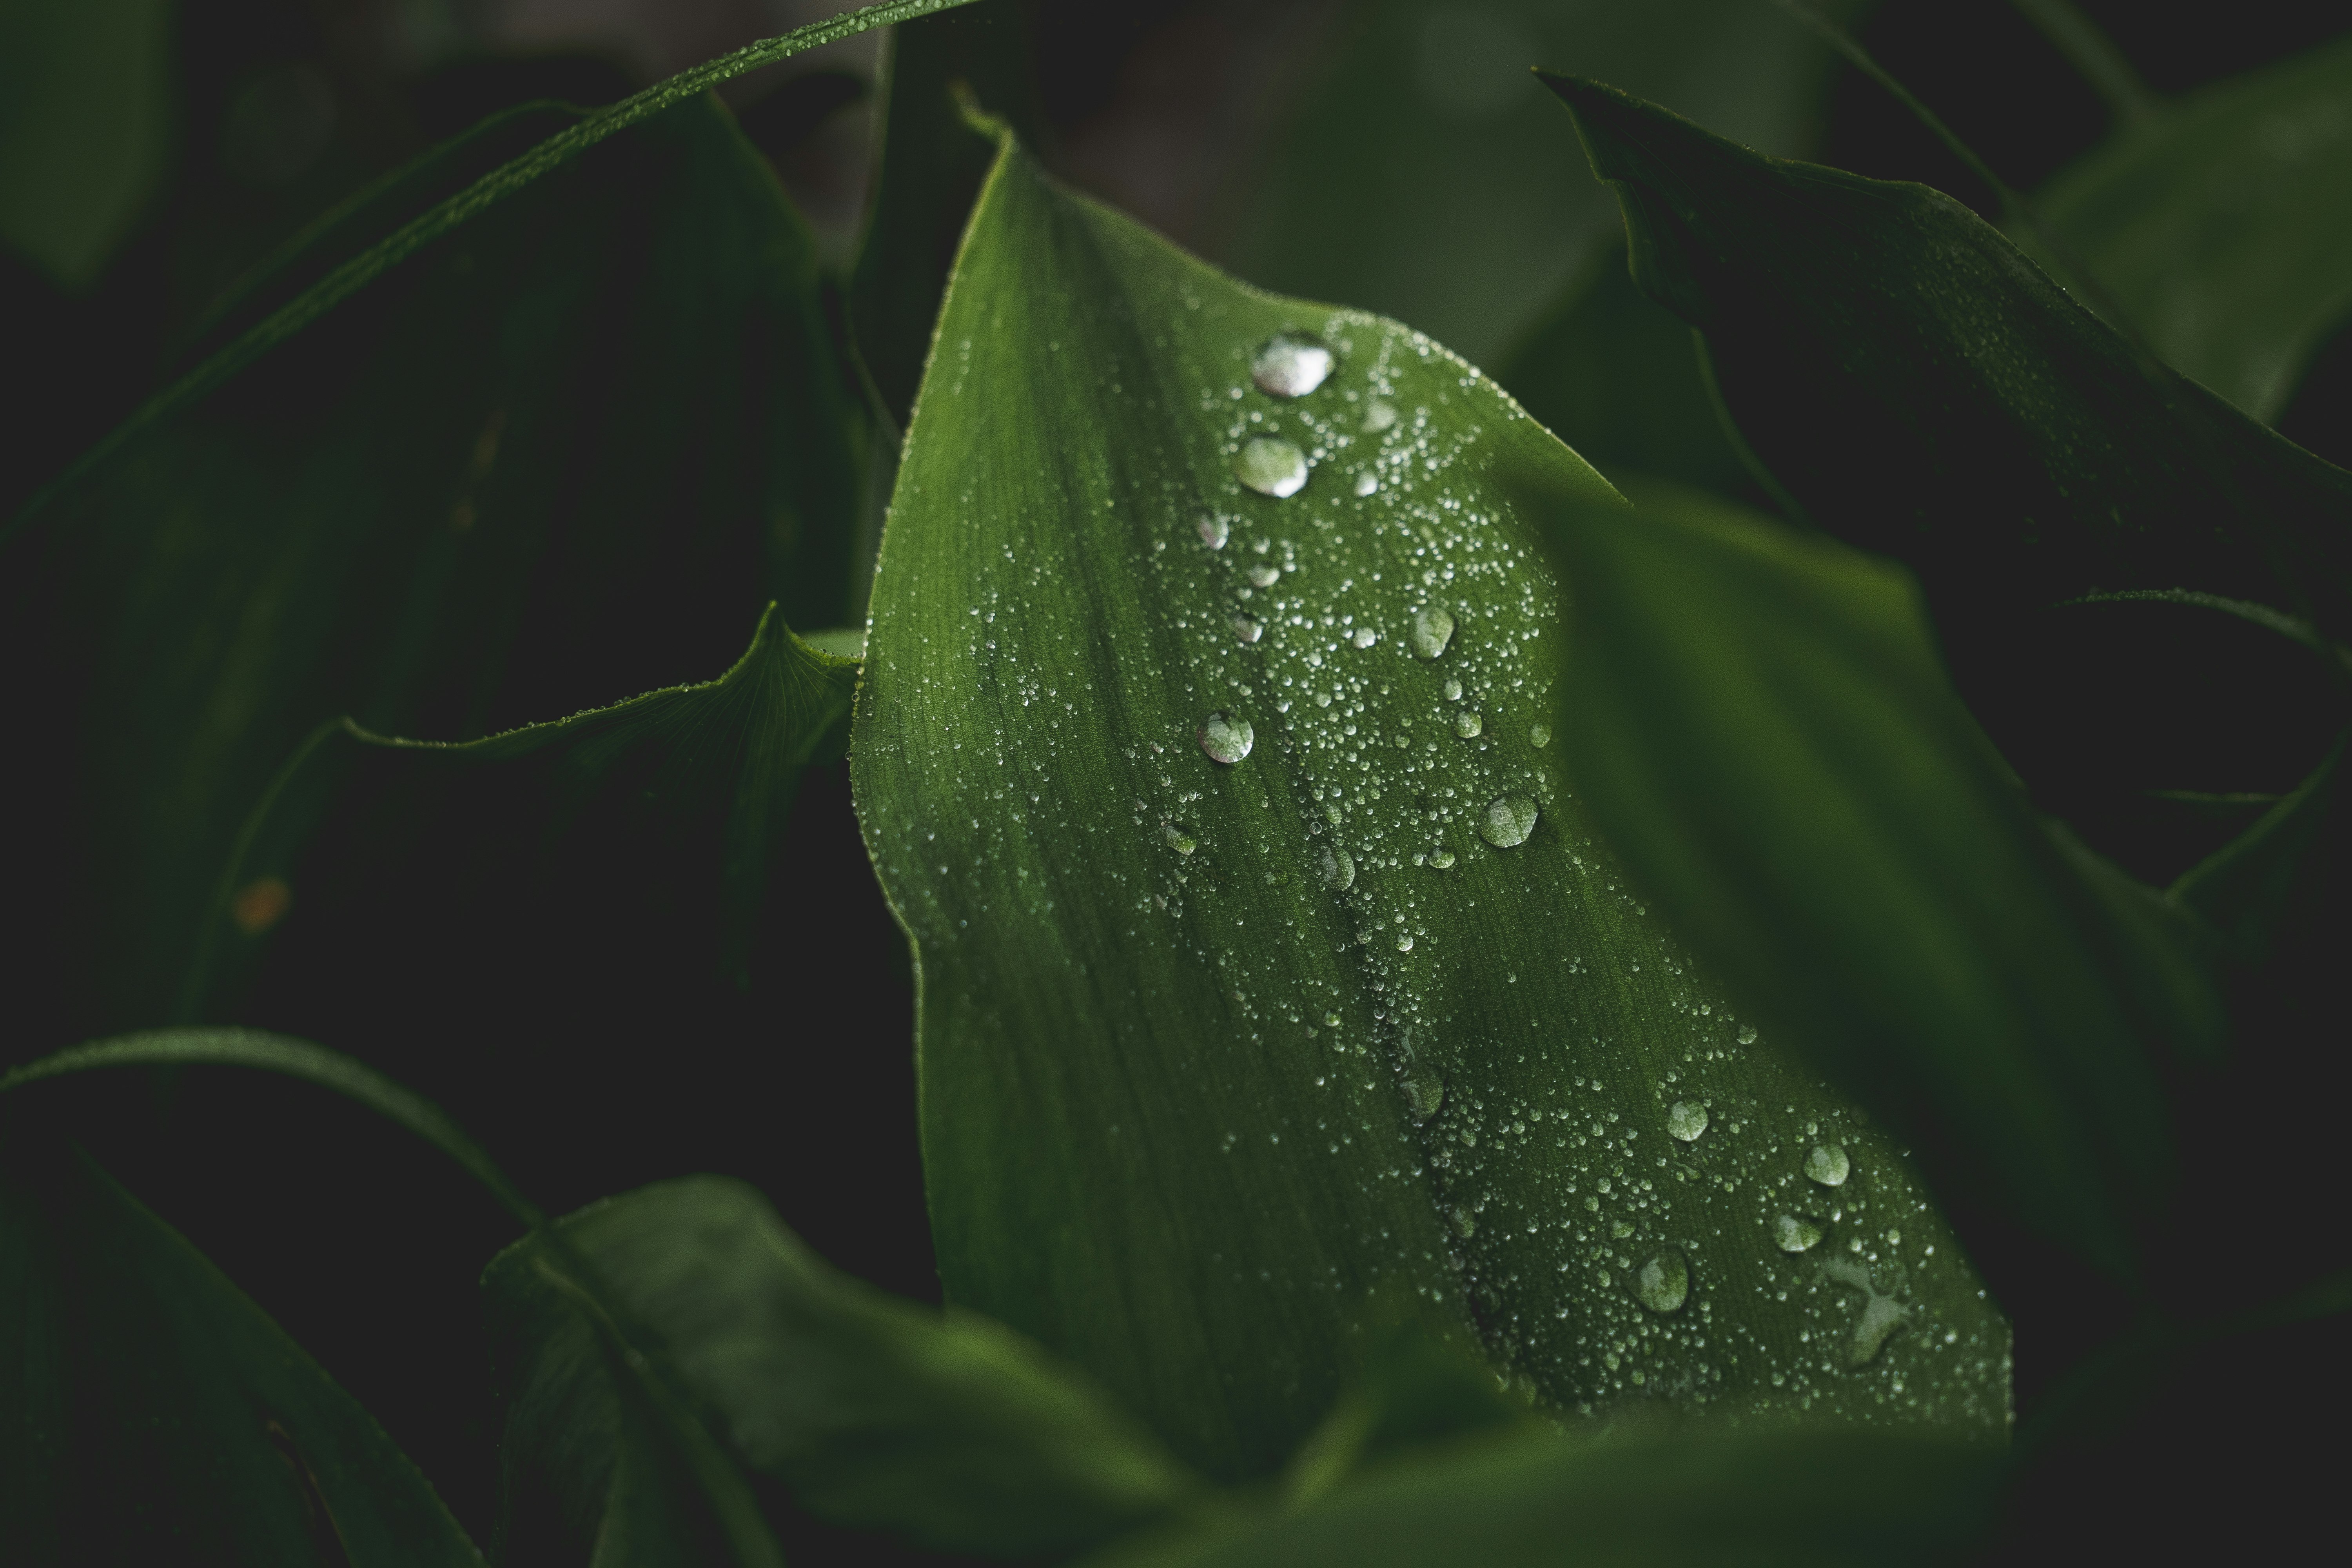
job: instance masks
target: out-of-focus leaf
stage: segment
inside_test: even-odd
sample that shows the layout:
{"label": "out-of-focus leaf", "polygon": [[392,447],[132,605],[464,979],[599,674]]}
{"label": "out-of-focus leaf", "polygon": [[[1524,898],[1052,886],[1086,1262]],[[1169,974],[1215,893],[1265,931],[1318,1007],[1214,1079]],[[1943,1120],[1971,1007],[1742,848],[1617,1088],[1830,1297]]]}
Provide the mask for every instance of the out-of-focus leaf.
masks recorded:
{"label": "out-of-focus leaf", "polygon": [[2151,1046],[2210,1055],[2224,1025],[2218,1002],[2170,922],[2084,866],[2089,853],[2055,840],[1947,683],[1908,575],[1825,540],[1803,537],[1724,507],[1599,507],[1562,489],[1544,521],[1574,597],[1558,710],[1575,783],[1605,837],[1699,955],[1843,1080],[1929,1148],[1939,1173],[2120,1277],[2137,1272],[2135,1231],[2161,1212],[2176,1173]]}
{"label": "out-of-focus leaf", "polygon": [[22,251],[69,289],[93,282],[138,217],[170,154],[172,6],[167,0],[7,0],[0,5],[0,239]]}
{"label": "out-of-focus leaf", "polygon": [[1483,1357],[1470,1344],[1440,1342],[1423,1332],[1410,1330],[1391,1334],[1369,1355],[1355,1383],[1290,1463],[1283,1492],[1292,1507],[1313,1501],[1359,1469],[1418,1448],[1511,1428],[1536,1429],[1539,1425],[1526,1401],[1503,1389]]}
{"label": "out-of-focus leaf", "polygon": [[2148,125],[2129,129],[2053,180],[2035,204],[2043,220],[2104,285],[2124,314],[2166,361],[2257,419],[2273,420],[2283,408],[2313,350],[2352,306],[2352,36],[2262,70],[2208,88]]}
{"label": "out-of-focus leaf", "polygon": [[2311,922],[2320,911],[2314,905],[2341,906],[2346,900],[2340,872],[2347,849],[2342,801],[2344,742],[2341,739],[2324,763],[2298,789],[2274,805],[2243,835],[2186,874],[2173,888],[2173,897],[2194,910],[2224,935],[2239,961],[2258,965],[2271,957],[2281,938]]}
{"label": "out-of-focus leaf", "polygon": [[291,758],[246,825],[208,911],[182,1011],[199,1014],[230,973],[249,969],[285,918],[357,931],[389,879],[408,877],[425,861],[442,878],[436,898],[457,908],[505,901],[516,921],[551,880],[566,899],[581,895],[554,868],[582,863],[597,881],[624,883],[635,898],[659,903],[664,921],[708,931],[713,973],[740,983],[749,937],[769,891],[774,841],[802,771],[830,736],[838,752],[856,666],[812,648],[792,634],[771,605],[743,656],[720,678],[464,743],[383,738],[347,720],[324,727]]}
{"label": "out-of-focus leaf", "polygon": [[[857,469],[848,392],[827,335],[808,237],[765,164],[712,100],[684,102],[476,216],[199,399],[149,420],[20,527],[6,547],[6,652],[38,696],[23,732],[57,748],[54,863],[33,873],[72,1000],[58,1026],[168,1019],[241,823],[285,759],[315,727],[343,713],[374,731],[470,738],[725,667],[770,599],[813,626],[839,622],[850,605]],[[386,223],[403,217],[412,192],[399,181],[379,192]],[[338,248],[362,214],[321,232],[320,245]],[[208,361],[236,353],[289,305]]]}
{"label": "out-of-focus leaf", "polygon": [[[1067,1552],[1169,1510],[1198,1483],[1094,1392],[1002,1326],[953,1310],[943,1316],[889,1298],[824,1265],[750,1188],[714,1177],[673,1182],[605,1202],[557,1223],[556,1230],[652,1342],[648,1348],[708,1412],[749,1470],[783,1482],[797,1506],[835,1525],[900,1535],[936,1548],[999,1557]],[[516,1529],[593,1538],[616,1508],[656,1508],[659,1487],[632,1453],[629,1418],[593,1326],[536,1239],[500,1254],[483,1279],[509,1414],[509,1512]]]}
{"label": "out-of-focus leaf", "polygon": [[871,215],[851,281],[850,300],[858,343],[877,388],[900,428],[909,416],[958,238],[990,162],[987,144],[971,134],[954,97],[964,91],[1027,136],[1034,138],[1044,121],[1037,110],[1028,15],[1020,0],[992,0],[898,25],[888,36],[881,158]]}
{"label": "out-of-focus leaf", "polygon": [[[1460,359],[1392,321],[1244,289],[1114,214],[1062,192],[1008,145],[965,236],[886,531],[851,752],[862,821],[885,888],[917,945],[924,1161],[941,1276],[951,1300],[1006,1321],[1096,1374],[1191,1461],[1224,1477],[1274,1471],[1330,1408],[1387,1312],[1467,1336],[1556,1414],[1650,1403],[1998,1429],[2006,1412],[2005,1331],[1896,1147],[1747,1030],[1633,899],[1559,783],[1549,691],[1556,594],[1489,468],[1508,458],[1596,500],[1608,487]],[[1835,1189],[1800,1174],[1813,1143],[1843,1147],[1853,1176]]]}
{"label": "out-of-focus leaf", "polygon": [[12,1563],[224,1563],[397,1568],[426,1563],[478,1564],[480,1558],[427,1483],[370,1416],[204,1258],[82,1155],[26,1133],[21,1121],[0,1134],[0,1553]]}
{"label": "out-of-focus leaf", "polygon": [[[1617,81],[1776,153],[1802,153],[1812,138],[1832,58],[1810,33],[1757,0],[1647,0],[1639,5],[1565,5],[1528,0],[1465,6],[1423,0],[1377,0],[1336,11],[1337,37],[1318,49],[1313,74],[1262,160],[1238,182],[1220,253],[1238,272],[1285,291],[1347,300],[1416,323],[1478,364],[1497,364],[1606,241],[1613,216],[1606,193],[1591,181],[1571,151],[1548,140],[1542,95],[1529,85],[1528,68],[1546,64]],[[1835,0],[1823,9],[1843,16],[1859,6]]]}
{"label": "out-of-focus leaf", "polygon": [[1455,1451],[1380,1466],[1303,1511],[1254,1524],[1234,1523],[1190,1534],[1171,1531],[1088,1558],[1089,1568],[1286,1568],[1306,1564],[1376,1568],[1436,1563],[1642,1565],[1788,1564],[1788,1568],[1939,1562],[1967,1555],[1990,1521],[2000,1462],[1998,1449],[1916,1435],[1807,1432],[1775,1434],[1718,1432],[1622,1436],[1597,1441],[1544,1436],[1464,1444]]}

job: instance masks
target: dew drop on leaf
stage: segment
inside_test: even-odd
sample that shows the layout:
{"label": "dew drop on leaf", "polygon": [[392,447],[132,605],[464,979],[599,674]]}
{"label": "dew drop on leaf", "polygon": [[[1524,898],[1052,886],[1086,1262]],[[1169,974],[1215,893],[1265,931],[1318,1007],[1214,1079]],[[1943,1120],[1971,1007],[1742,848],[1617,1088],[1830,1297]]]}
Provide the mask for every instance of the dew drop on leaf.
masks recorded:
{"label": "dew drop on leaf", "polygon": [[1781,1250],[1793,1255],[1808,1251],[1822,1239],[1823,1232],[1820,1225],[1812,1219],[1803,1216],[1785,1214],[1779,1215],[1775,1223],[1775,1242]]}
{"label": "dew drop on leaf", "polygon": [[1318,862],[1318,873],[1325,886],[1335,890],[1345,890],[1352,885],[1356,873],[1353,860],[1345,850],[1328,845],[1321,849]]}
{"label": "dew drop on leaf", "polygon": [[1252,363],[1253,379],[1261,389],[1272,395],[1291,399],[1305,395],[1319,387],[1333,369],[1334,357],[1329,348],[1321,339],[1304,333],[1286,332],[1276,335],[1259,349]]}
{"label": "dew drop on leaf", "polygon": [[1738,1029],[1736,1037],[1738,1043],[1744,1046],[1755,1044],[1759,1037],[1758,1032],[1753,1026],[1743,1025]]}
{"label": "dew drop on leaf", "polygon": [[1253,565],[1246,569],[1244,575],[1253,585],[1258,587],[1269,587],[1280,580],[1280,569],[1269,563],[1261,563]]}
{"label": "dew drop on leaf", "polygon": [[1227,519],[1212,514],[1201,516],[1197,523],[1198,531],[1204,543],[1211,549],[1222,549],[1230,536],[1230,524]]}
{"label": "dew drop on leaf", "polygon": [[1246,488],[1280,500],[1296,494],[1305,486],[1308,471],[1305,456],[1296,445],[1280,437],[1258,437],[1245,443],[1234,460],[1234,470],[1237,478]]}
{"label": "dew drop on leaf", "polygon": [[1807,1154],[1803,1163],[1803,1172],[1809,1178],[1823,1185],[1834,1187],[1841,1185],[1847,1180],[1851,1168],[1849,1156],[1842,1145],[1834,1143],[1816,1144]]}
{"label": "dew drop on leaf", "polygon": [[1687,1101],[1677,1100],[1669,1110],[1666,1120],[1666,1128],[1672,1137],[1685,1142],[1694,1142],[1704,1133],[1709,1123],[1708,1111],[1702,1106]]}
{"label": "dew drop on leaf", "polygon": [[1250,753],[1255,740],[1253,728],[1247,721],[1225,710],[1218,710],[1208,715],[1198,727],[1196,737],[1203,752],[1214,762],[1229,765],[1242,761]]}
{"label": "dew drop on leaf", "polygon": [[1644,1308],[1661,1314],[1672,1313],[1683,1306],[1687,1298],[1690,1280],[1688,1265],[1680,1251],[1665,1247],[1643,1265],[1634,1278],[1634,1293]]}
{"label": "dew drop on leaf", "polygon": [[1414,654],[1424,660],[1434,660],[1444,653],[1455,628],[1455,618],[1443,607],[1428,606],[1418,612],[1412,624],[1410,638]]}
{"label": "dew drop on leaf", "polygon": [[1547,725],[1539,723],[1530,726],[1530,740],[1532,744],[1539,749],[1547,745],[1551,737],[1551,729]]}
{"label": "dew drop on leaf", "polygon": [[1431,867],[1441,870],[1449,868],[1455,864],[1456,858],[1451,850],[1441,848],[1429,855],[1428,863]]}
{"label": "dew drop on leaf", "polygon": [[1361,433],[1376,434],[1390,428],[1396,424],[1398,416],[1395,407],[1384,399],[1374,398],[1367,405],[1360,426]]}
{"label": "dew drop on leaf", "polygon": [[1234,635],[1243,644],[1254,644],[1260,640],[1264,631],[1264,624],[1252,616],[1237,615],[1232,617],[1231,624]]}
{"label": "dew drop on leaf", "polygon": [[1432,1072],[1417,1078],[1404,1080],[1402,1086],[1406,1095],[1411,1110],[1416,1121],[1426,1121],[1436,1114],[1444,1102],[1445,1089],[1443,1079]]}
{"label": "dew drop on leaf", "polygon": [[1465,1239],[1475,1236],[1477,1227],[1475,1218],[1466,1206],[1456,1205],[1452,1207],[1450,1216],[1452,1224],[1458,1236]]}
{"label": "dew drop on leaf", "polygon": [[1480,836],[1496,848],[1512,848],[1525,843],[1533,831],[1538,816],[1538,810],[1534,801],[1525,795],[1507,795],[1496,799],[1486,807],[1479,825]]}
{"label": "dew drop on leaf", "polygon": [[1483,721],[1480,715],[1473,711],[1463,711],[1456,715],[1454,721],[1454,731],[1459,737],[1466,739],[1478,736],[1483,731]]}
{"label": "dew drop on leaf", "polygon": [[1444,683],[1443,693],[1446,700],[1459,700],[1463,695],[1464,688],[1459,679],[1450,678]]}
{"label": "dew drop on leaf", "polygon": [[1380,487],[1378,479],[1375,473],[1368,469],[1359,474],[1354,485],[1354,494],[1359,497],[1368,497],[1377,492]]}
{"label": "dew drop on leaf", "polygon": [[1376,644],[1378,634],[1372,627],[1365,626],[1356,628],[1350,637],[1353,646],[1359,648],[1369,648]]}

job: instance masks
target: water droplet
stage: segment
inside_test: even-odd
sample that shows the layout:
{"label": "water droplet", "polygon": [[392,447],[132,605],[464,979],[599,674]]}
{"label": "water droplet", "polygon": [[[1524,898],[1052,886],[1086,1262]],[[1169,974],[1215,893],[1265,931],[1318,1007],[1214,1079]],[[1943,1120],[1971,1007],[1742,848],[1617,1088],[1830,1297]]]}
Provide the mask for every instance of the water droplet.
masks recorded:
{"label": "water droplet", "polygon": [[1278,582],[1281,574],[1279,568],[1266,563],[1258,563],[1248,567],[1244,575],[1255,587],[1269,587]]}
{"label": "water droplet", "polygon": [[1326,1013],[1324,1019],[1325,1026],[1335,1029],[1340,1026],[1343,1021],[1341,1015],[1335,1011]]}
{"label": "water droplet", "polygon": [[1775,1223],[1775,1242],[1783,1252],[1800,1254],[1810,1249],[1821,1241],[1824,1233],[1819,1223],[1808,1217],[1785,1214],[1779,1215]]}
{"label": "water droplet", "polygon": [[1709,1123],[1708,1111],[1702,1106],[1686,1101],[1678,1100],[1667,1110],[1666,1128],[1672,1137],[1685,1142],[1694,1142],[1704,1133]]}
{"label": "water droplet", "polygon": [[1530,726],[1529,735],[1531,742],[1535,747],[1540,748],[1547,746],[1551,737],[1551,730],[1548,725],[1538,723]]}
{"label": "water droplet", "polygon": [[1456,858],[1450,849],[1441,848],[1430,854],[1427,863],[1432,867],[1442,870],[1452,868],[1455,863]]}
{"label": "water droplet", "polygon": [[1455,628],[1455,618],[1441,606],[1428,606],[1418,612],[1412,624],[1410,638],[1415,656],[1426,660],[1434,660],[1444,653]]}
{"label": "water droplet", "polygon": [[1464,1205],[1457,1205],[1453,1206],[1450,1215],[1452,1224],[1458,1236],[1465,1239],[1475,1236],[1477,1227],[1475,1215]]}
{"label": "water droplet", "polygon": [[1227,542],[1230,532],[1230,523],[1226,519],[1213,515],[1203,515],[1198,520],[1197,528],[1202,540],[1211,549],[1221,549]]}
{"label": "water droplet", "polygon": [[1534,801],[1524,795],[1507,795],[1496,799],[1488,805],[1479,825],[1480,836],[1496,848],[1512,848],[1523,844],[1532,833],[1538,816],[1538,809]]}
{"label": "water droplet", "polygon": [[1196,841],[1178,826],[1172,824],[1163,825],[1163,833],[1168,844],[1180,854],[1188,856],[1193,853],[1196,847]]}
{"label": "water droplet", "polygon": [[1483,721],[1481,716],[1475,712],[1466,710],[1456,714],[1454,722],[1454,731],[1458,737],[1466,739],[1476,737],[1483,731]]}
{"label": "water droplet", "polygon": [[1230,765],[1244,760],[1250,752],[1254,743],[1254,730],[1247,721],[1223,710],[1209,714],[1196,730],[1196,738],[1203,752],[1214,762]]}
{"label": "water droplet", "polygon": [[1410,934],[1401,934],[1395,940],[1395,949],[1401,952],[1409,952],[1414,949],[1414,938]]}
{"label": "water droplet", "polygon": [[1367,405],[1360,426],[1361,433],[1375,434],[1385,430],[1396,425],[1398,416],[1396,408],[1384,399],[1374,398]]}
{"label": "water droplet", "polygon": [[1690,1280],[1688,1265],[1680,1251],[1666,1247],[1644,1263],[1635,1276],[1634,1293],[1643,1306],[1655,1313],[1665,1314],[1677,1310],[1687,1299]]}
{"label": "water droplet", "polygon": [[1432,1071],[1419,1078],[1403,1080],[1402,1085],[1412,1113],[1417,1121],[1425,1121],[1435,1116],[1444,1102],[1445,1087],[1442,1079]]}
{"label": "water droplet", "polygon": [[1355,629],[1351,635],[1352,645],[1359,648],[1369,648],[1376,644],[1378,634],[1374,629],[1369,626],[1362,626]]}
{"label": "water droplet", "polygon": [[1737,1031],[1736,1037],[1738,1043],[1744,1046],[1755,1044],[1759,1037],[1758,1032],[1752,1025],[1741,1025]]}
{"label": "water droplet", "polygon": [[1635,1228],[1630,1221],[1621,1218],[1612,1221],[1611,1233],[1613,1239],[1624,1239],[1633,1236]]}
{"label": "water droplet", "polygon": [[1380,487],[1378,479],[1375,473],[1369,469],[1360,473],[1354,484],[1354,494],[1359,497],[1368,497],[1377,492]]}
{"label": "water droplet", "polygon": [[1334,890],[1345,890],[1352,885],[1356,873],[1354,863],[1347,852],[1333,846],[1326,845],[1320,851],[1318,862],[1318,872],[1325,886]]}
{"label": "water droplet", "polygon": [[1839,1143],[1816,1144],[1804,1158],[1803,1173],[1812,1180],[1823,1185],[1834,1187],[1841,1185],[1848,1179],[1851,1164],[1847,1152]]}
{"label": "water droplet", "polygon": [[1448,700],[1459,700],[1463,694],[1464,689],[1460,679],[1448,677],[1442,689],[1444,698]]}
{"label": "water droplet", "polygon": [[1250,616],[1238,615],[1232,617],[1231,624],[1234,635],[1243,644],[1255,644],[1261,638],[1265,628],[1263,623]]}
{"label": "water droplet", "polygon": [[1286,332],[1276,335],[1259,349],[1252,363],[1253,379],[1263,391],[1278,397],[1295,398],[1312,393],[1327,379],[1335,363],[1330,348],[1320,339],[1306,333]]}
{"label": "water droplet", "polygon": [[1305,456],[1294,443],[1276,437],[1260,437],[1246,442],[1234,460],[1234,470],[1238,479],[1246,487],[1260,493],[1280,499],[1297,494],[1307,482],[1308,471]]}

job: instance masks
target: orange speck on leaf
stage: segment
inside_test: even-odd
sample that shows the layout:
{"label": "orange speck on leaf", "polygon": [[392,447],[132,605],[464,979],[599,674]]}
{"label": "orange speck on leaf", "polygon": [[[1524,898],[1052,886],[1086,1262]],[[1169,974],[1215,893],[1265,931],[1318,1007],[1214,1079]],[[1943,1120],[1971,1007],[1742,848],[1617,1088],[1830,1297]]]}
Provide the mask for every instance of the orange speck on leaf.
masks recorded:
{"label": "orange speck on leaf", "polygon": [[290,906],[292,896],[290,887],[278,877],[264,877],[246,885],[234,895],[230,908],[231,918],[240,931],[248,935],[257,935],[271,928],[282,919]]}

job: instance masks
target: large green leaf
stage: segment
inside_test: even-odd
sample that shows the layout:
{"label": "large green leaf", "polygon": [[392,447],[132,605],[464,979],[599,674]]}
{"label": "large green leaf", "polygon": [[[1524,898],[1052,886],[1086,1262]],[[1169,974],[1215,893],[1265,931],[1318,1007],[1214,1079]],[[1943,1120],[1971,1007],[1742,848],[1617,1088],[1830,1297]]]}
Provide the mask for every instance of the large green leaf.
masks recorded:
{"label": "large green leaf", "polygon": [[2352,36],[2245,77],[2210,87],[2150,124],[2130,129],[2054,179],[2036,202],[2042,216],[2097,279],[2125,315],[2166,361],[2256,418],[2270,421],[2282,410],[2314,348],[2352,309],[2352,272],[2344,260],[2352,245],[2352,119],[2343,108],[2352,90]]}
{"label": "large green leaf", "polygon": [[299,898],[300,923],[327,927],[298,957],[316,963],[318,943],[384,939],[371,927],[422,869],[439,905],[499,908],[509,924],[545,921],[541,899],[580,900],[583,890],[558,868],[577,865],[599,883],[623,881],[633,904],[653,906],[665,928],[691,931],[705,949],[712,980],[743,984],[753,927],[768,895],[776,838],[803,768],[832,736],[836,754],[855,679],[855,663],[816,651],[795,637],[771,605],[743,656],[720,678],[468,742],[443,743],[379,736],[346,719],[325,726],[299,749],[257,805],[218,880],[180,1010],[198,1015],[231,976],[257,963]]}
{"label": "large green leaf", "polygon": [[[346,712],[374,731],[470,738],[724,668],[765,602],[814,626],[837,622],[855,597],[852,554],[858,473],[848,393],[830,343],[807,237],[761,159],[709,98],[683,101],[476,216],[201,397],[147,419],[19,529],[5,551],[9,653],[42,689],[23,731],[56,753],[54,812],[67,824],[44,895],[76,995],[58,1026],[170,1018],[184,966],[240,823],[290,751],[320,723]],[[387,224],[404,218],[412,193],[397,181],[379,194]],[[245,331],[209,367],[271,329],[290,304]],[[318,237],[330,251],[346,244],[347,223]]]}
{"label": "large green leaf", "polygon": [[1578,586],[1558,710],[1575,783],[1609,841],[1705,962],[1935,1152],[1939,1172],[2121,1276],[2136,1272],[2136,1232],[2161,1212],[2176,1173],[2153,1044],[2210,1055],[2223,1026],[2218,1003],[2157,915],[2107,891],[2048,831],[1947,683],[1908,575],[1829,542],[1696,502],[1636,511],[1586,503],[1564,490],[1549,521],[1565,575]]}
{"label": "large green leaf", "polygon": [[1088,1558],[1089,1568],[1286,1568],[1298,1564],[1347,1564],[1353,1568],[1403,1568],[1432,1563],[1627,1565],[1784,1564],[1803,1568],[1958,1560],[1971,1552],[1991,1517],[2000,1458],[1981,1447],[1916,1435],[1837,1433],[1635,1435],[1590,1441],[1547,1436],[1462,1444],[1454,1451],[1378,1467],[1312,1507],[1283,1517],[1188,1533],[1172,1531]]}
{"label": "large green leaf", "polygon": [[396,1568],[423,1563],[477,1564],[481,1559],[425,1480],[366,1413],[176,1232],[149,1213],[85,1156],[35,1135],[14,1117],[0,1136],[0,1555],[20,1563],[195,1562]]}
{"label": "large green leaf", "polygon": [[[1542,96],[1527,79],[1529,67],[1548,64],[1620,82],[1779,153],[1802,153],[1815,133],[1832,58],[1809,32],[1757,0],[1644,0],[1643,5],[1580,5],[1516,0],[1468,8],[1425,0],[1371,0],[1326,17],[1333,34],[1313,58],[1266,152],[1239,170],[1212,222],[1230,237],[1216,251],[1241,273],[1286,291],[1351,300],[1420,325],[1478,364],[1496,365],[1607,241],[1612,207],[1570,150],[1548,139]],[[1271,71],[1296,42],[1275,32],[1265,41]],[[1853,0],[1832,0],[1824,10],[1850,16]]]}
{"label": "large green leaf", "polygon": [[[1192,1461],[1224,1476],[1273,1468],[1331,1404],[1368,1323],[1402,1317],[1474,1333],[1500,1365],[1561,1413],[1649,1402],[1999,1428],[2006,1417],[2006,1332],[1895,1144],[1759,1041],[1638,906],[1559,783],[1548,689],[1556,595],[1488,469],[1507,458],[1597,500],[1607,486],[1460,359],[1392,321],[1249,291],[1102,208],[1061,192],[1008,144],[965,236],[886,531],[851,756],[863,821],[885,887],[917,945],[924,1155],[940,1272],[951,1300],[1004,1321],[1093,1372]],[[1337,367],[1302,397],[1275,398],[1253,382],[1254,357],[1281,331],[1319,332]],[[1800,1174],[1813,1144],[1842,1145],[1855,1174],[1833,1189]],[[1784,1254],[1773,1237],[1814,1233],[1818,1250]]]}
{"label": "large green leaf", "polygon": [[0,239],[20,250],[69,288],[91,284],[139,216],[171,153],[172,7],[166,0],[87,0],[66,5],[45,0],[7,0],[0,5]]}
{"label": "large green leaf", "polygon": [[[952,1310],[944,1316],[887,1297],[817,1260],[751,1189],[713,1177],[673,1182],[611,1200],[559,1222],[554,1231],[649,1337],[648,1348],[713,1416],[744,1466],[783,1483],[796,1506],[835,1526],[899,1535],[937,1549],[996,1556],[1032,1556],[1084,1547],[1181,1503],[1199,1484],[1093,1391],[1001,1325]],[[483,1279],[509,1414],[509,1544],[597,1536],[615,1518],[681,1515],[651,1455],[657,1452],[562,1262],[533,1238],[494,1260]]]}

